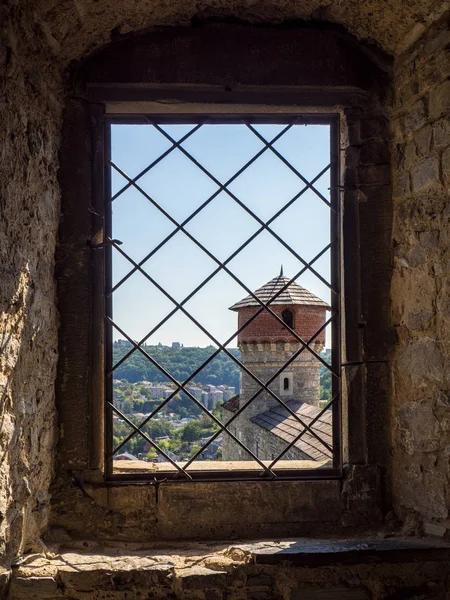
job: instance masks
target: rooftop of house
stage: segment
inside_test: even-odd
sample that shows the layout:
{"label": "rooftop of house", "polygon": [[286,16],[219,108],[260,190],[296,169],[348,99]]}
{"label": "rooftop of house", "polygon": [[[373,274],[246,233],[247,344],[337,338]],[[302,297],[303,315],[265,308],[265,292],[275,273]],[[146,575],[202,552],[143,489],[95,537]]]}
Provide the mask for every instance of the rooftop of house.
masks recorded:
{"label": "rooftop of house", "polygon": [[[327,445],[323,443],[314,435],[307,430],[301,438],[294,443],[294,447],[301,451],[313,460],[323,460],[332,458],[331,448],[333,443],[332,432],[332,410],[326,410],[321,416],[317,418],[322,411],[319,407],[296,400],[289,400],[286,404],[299,418],[306,425],[310,426],[313,420],[317,419],[311,428]],[[253,417],[250,421],[269,431],[289,444],[303,431],[304,425],[291,414],[287,409],[280,405]]]}
{"label": "rooftop of house", "polygon": [[[332,445],[332,410],[326,410],[320,415],[322,409],[304,402],[293,400],[285,402],[286,406],[298,416],[300,421],[288,410],[280,405],[274,407],[251,418],[252,422],[280,438],[289,444],[294,441],[303,430],[305,425],[311,427],[318,437],[307,431],[292,445],[313,460],[320,461],[332,459],[332,453],[330,449]],[[234,414],[239,408],[239,394],[221,406]],[[319,436],[325,444],[320,441]],[[314,425],[310,425],[315,420]]]}
{"label": "rooftop of house", "polygon": [[229,411],[234,413],[238,410],[239,406],[239,394],[234,396],[227,401],[222,404],[222,408]]}
{"label": "rooftop of house", "polygon": [[304,402],[294,400],[285,402],[286,406],[298,416],[300,420],[296,419],[286,408],[280,405],[253,417],[251,421],[290,444],[304,429],[304,425],[310,426],[313,420],[317,419],[311,428],[316,433],[318,437],[307,431],[292,445],[313,460],[332,459],[332,410],[325,410],[321,416],[322,409]]}

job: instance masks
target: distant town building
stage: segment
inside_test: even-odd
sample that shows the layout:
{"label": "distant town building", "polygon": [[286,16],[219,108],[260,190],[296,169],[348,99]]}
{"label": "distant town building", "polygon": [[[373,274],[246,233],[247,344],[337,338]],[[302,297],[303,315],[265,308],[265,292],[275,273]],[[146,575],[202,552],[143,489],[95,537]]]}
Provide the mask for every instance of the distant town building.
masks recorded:
{"label": "distant town building", "polygon": [[[201,458],[204,460],[213,460],[217,459],[217,454],[220,449],[221,451],[222,443],[222,435],[220,435],[209,444],[201,454]],[[200,439],[200,445],[203,446],[209,441],[210,437]]]}
{"label": "distant town building", "polygon": [[149,393],[151,394],[152,398],[157,399],[161,398],[165,399],[173,393],[173,389],[167,385],[163,384],[150,384],[148,387]]}
{"label": "distant town building", "polygon": [[[169,450],[164,450],[165,454],[173,461],[175,462],[179,460],[178,456],[176,454]],[[168,462],[166,458],[161,454],[158,453],[158,455],[154,461],[155,462],[159,463]]]}
{"label": "distant town building", "polygon": [[114,458],[114,460],[122,461],[125,460],[138,460],[137,457],[127,452],[124,452],[124,453],[117,455]]}
{"label": "distant town building", "polygon": [[222,391],[223,395],[223,401],[226,401],[230,399],[235,395],[236,391],[235,392],[235,387],[223,385],[216,386],[218,390]]}
{"label": "distant town building", "polygon": [[[186,391],[187,391],[198,400],[201,401],[202,399],[202,388],[197,386],[186,386]],[[186,396],[187,395],[182,392],[182,395]]]}

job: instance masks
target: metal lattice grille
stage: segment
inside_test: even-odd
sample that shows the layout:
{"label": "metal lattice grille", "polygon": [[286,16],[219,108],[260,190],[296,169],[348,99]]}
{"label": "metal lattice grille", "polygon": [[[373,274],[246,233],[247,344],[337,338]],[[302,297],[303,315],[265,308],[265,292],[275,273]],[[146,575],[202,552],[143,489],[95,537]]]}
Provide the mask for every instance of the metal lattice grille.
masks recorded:
{"label": "metal lattice grille", "polygon": [[[336,176],[337,162],[333,153],[331,162],[324,165],[315,177],[307,178],[277,149],[277,143],[293,128],[306,121],[299,117],[276,119],[265,118],[263,122],[283,124],[281,130],[271,139],[267,139],[258,128],[258,118],[244,118],[227,121],[208,118],[182,120],[191,124],[189,130],[178,139],[170,133],[165,121],[145,116],[139,122],[156,131],[170,146],[136,175],[131,177],[110,155],[110,135],[107,140],[106,154],[108,158],[105,237],[104,242],[106,260],[105,307],[105,361],[106,449],[107,472],[113,475],[112,464],[133,438],[140,438],[163,459],[168,469],[150,470],[143,477],[170,477],[192,479],[219,477],[238,478],[266,477],[271,479],[311,476],[310,470],[279,468],[283,460],[306,434],[330,459],[319,475],[337,474],[340,468],[340,371],[339,348],[339,211]],[[142,183],[145,177],[174,153],[182,156],[215,186],[214,191],[184,219],[176,218]],[[187,149],[187,142],[193,139],[204,126],[232,122],[250,131],[261,148],[231,176],[222,181]],[[186,306],[219,274],[225,274],[247,294],[256,307],[251,315],[224,341],[218,339]],[[298,192],[265,220],[234,192],[231,186],[257,161],[267,153],[281,162],[298,179]],[[185,460],[176,459],[160,441],[151,436],[146,428],[182,392],[216,428],[209,438]],[[114,235],[114,203],[129,190],[137,191],[173,228],[138,261]],[[256,230],[230,254],[225,259],[219,258],[189,230],[189,226],[220,194],[224,194],[257,224]],[[156,359],[146,342],[159,331],[176,315],[181,314],[201,332],[213,347],[209,356],[181,380]],[[263,233],[267,234],[297,262],[298,270],[264,301],[235,271],[234,265],[246,248]],[[119,368],[136,355],[140,355],[162,375],[171,387],[170,393],[139,421],[124,412],[113,397],[113,379]],[[229,346],[237,336],[243,334],[264,312],[294,339],[294,349],[266,380],[262,380]],[[151,260],[160,253],[164,253],[170,241],[181,234],[215,264],[213,271],[179,301],[152,273]],[[330,242],[310,259],[306,259],[274,229],[274,223],[307,193],[312,193],[330,212]],[[190,386],[204,369],[220,355],[226,356],[256,387],[229,417],[220,417],[191,392]],[[138,341],[117,322],[113,313],[113,297],[137,273],[171,304],[172,308]],[[273,389],[273,385],[294,362],[300,360],[307,355],[331,373],[332,385],[331,399],[307,418]],[[278,299],[305,273],[313,274],[330,292],[330,314],[322,324],[305,339],[292,323],[288,324],[274,309]],[[275,411],[278,406],[292,426],[281,452],[270,459],[262,459],[249,446],[236,429],[236,423],[262,394],[269,398]],[[256,466],[242,470],[237,462],[232,469],[222,473],[212,461],[209,469],[197,469],[199,461],[209,447],[222,436],[228,436],[240,453]],[[333,346],[331,360],[326,360],[313,346],[326,329],[330,329]],[[331,276],[329,280],[316,268],[317,261],[327,254],[331,256]],[[117,281],[113,283],[112,272],[114,257],[119,257],[128,267]],[[115,334],[127,342],[126,351],[115,361],[112,349]],[[328,197],[316,187],[316,183],[331,170],[331,190]],[[114,441],[114,418],[128,427],[129,433]],[[323,432],[323,417],[332,413],[332,442]],[[119,175],[122,183],[117,191],[111,193],[111,179]],[[332,149],[335,144],[336,122],[328,118],[332,131]],[[109,119],[108,127],[114,126],[114,119]]]}

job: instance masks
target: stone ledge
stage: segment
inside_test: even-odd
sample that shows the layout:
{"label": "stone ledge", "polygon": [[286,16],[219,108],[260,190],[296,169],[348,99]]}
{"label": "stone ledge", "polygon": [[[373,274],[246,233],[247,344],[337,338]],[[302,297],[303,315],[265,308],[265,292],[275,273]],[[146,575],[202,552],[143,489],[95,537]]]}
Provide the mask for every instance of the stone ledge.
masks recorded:
{"label": "stone ledge", "polygon": [[[372,563],[387,563],[391,564],[429,560],[434,561],[450,561],[450,544],[432,539],[393,538],[383,539],[314,540],[306,539],[280,543],[286,546],[281,549],[276,549],[271,546],[263,547],[258,546],[252,550],[252,545],[248,546],[248,551],[252,553],[254,564],[287,564],[306,567],[312,567],[336,565],[350,565]],[[247,546],[243,545],[242,549],[247,552]]]}
{"label": "stone ledge", "polygon": [[[370,600],[387,597],[374,592],[381,586],[427,586],[431,580],[440,594],[450,574],[450,545],[441,541],[426,539],[391,538],[315,540],[303,539],[227,544],[210,543],[173,544],[169,546],[158,544],[76,542],[69,547],[52,548],[54,553],[25,555],[23,562],[12,571],[8,600],[55,600],[59,599],[82,600],[123,600],[140,597],[207,600],[263,598],[269,600],[280,598],[317,600],[342,598]],[[431,595],[424,597],[439,598],[443,596]]]}
{"label": "stone ledge", "polygon": [[[256,461],[247,460],[235,461],[208,461],[196,461],[188,470],[189,473],[210,471],[225,472],[232,472],[237,470],[244,471],[258,471],[262,472],[262,469]],[[148,462],[136,459],[137,460],[114,460],[114,474],[118,474],[166,472],[176,472],[176,467],[169,462],[157,463]],[[333,466],[326,461],[302,460],[279,460],[274,468],[281,471],[286,470],[318,469]],[[266,466],[272,464],[270,460],[263,461]],[[176,463],[183,468],[186,461]]]}

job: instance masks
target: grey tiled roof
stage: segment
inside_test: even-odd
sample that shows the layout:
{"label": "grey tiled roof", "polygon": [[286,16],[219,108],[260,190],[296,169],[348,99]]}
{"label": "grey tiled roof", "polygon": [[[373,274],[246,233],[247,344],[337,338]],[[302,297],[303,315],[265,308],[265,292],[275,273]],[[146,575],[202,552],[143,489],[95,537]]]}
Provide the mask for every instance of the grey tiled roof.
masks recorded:
{"label": "grey tiled roof", "polygon": [[235,412],[239,409],[239,395],[235,395],[227,401],[226,402],[222,404],[222,408],[234,413]]}
{"label": "grey tiled roof", "polygon": [[[319,306],[329,309],[329,305],[325,302],[295,282],[292,282],[270,305],[281,305],[291,304],[296,305]],[[280,275],[267,283],[256,291],[255,295],[266,304],[282,287],[289,283],[290,278]],[[260,306],[260,304],[250,295],[231,306],[229,310],[237,310],[244,307],[253,306]]]}
{"label": "grey tiled roof", "polygon": [[[292,442],[304,428],[301,423],[286,410],[283,406],[279,405],[254,417],[250,420],[288,443]],[[293,446],[314,460],[320,461],[332,458],[331,452],[315,437],[308,430]],[[291,410],[297,414],[306,425],[309,425],[316,416],[320,413],[322,409],[303,402],[293,400],[284,402]],[[312,430],[331,447],[332,445],[332,410],[326,410],[322,416],[312,425]]]}

